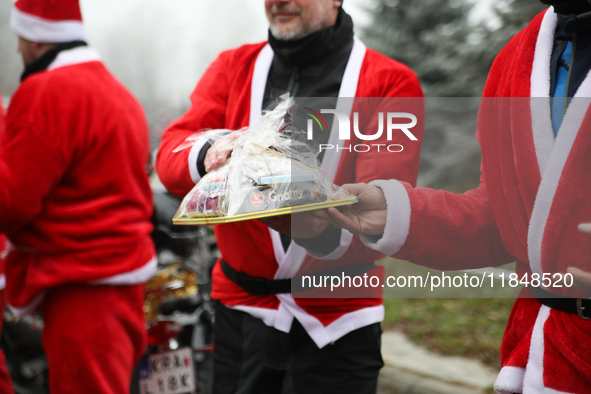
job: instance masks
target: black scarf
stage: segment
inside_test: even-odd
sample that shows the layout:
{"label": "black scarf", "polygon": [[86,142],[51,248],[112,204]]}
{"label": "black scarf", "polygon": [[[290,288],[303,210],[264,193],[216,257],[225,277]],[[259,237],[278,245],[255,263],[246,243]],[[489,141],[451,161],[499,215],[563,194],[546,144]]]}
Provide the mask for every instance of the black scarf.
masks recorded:
{"label": "black scarf", "polygon": [[273,50],[274,54],[289,64],[300,66],[304,66],[318,62],[318,60],[329,55],[333,51],[340,48],[353,39],[353,23],[351,17],[343,11],[341,6],[335,25],[319,30],[299,39],[293,40],[280,40],[274,37],[269,30],[269,43]]}
{"label": "black scarf", "polygon": [[87,43],[83,41],[74,41],[70,42],[61,43],[57,44],[50,49],[38,59],[29,65],[25,66],[25,68],[21,76],[21,82],[23,81],[32,74],[46,70],[49,65],[54,61],[58,54],[62,51],[71,49],[82,46],[87,46]]}

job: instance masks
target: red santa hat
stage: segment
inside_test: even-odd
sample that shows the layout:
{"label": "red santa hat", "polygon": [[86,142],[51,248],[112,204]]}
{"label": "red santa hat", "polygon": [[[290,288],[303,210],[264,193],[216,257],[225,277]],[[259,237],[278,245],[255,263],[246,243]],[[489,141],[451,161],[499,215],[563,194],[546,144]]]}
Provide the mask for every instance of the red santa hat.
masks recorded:
{"label": "red santa hat", "polygon": [[80,40],[84,40],[84,30],[82,22],[82,18],[78,0],[17,0],[13,8],[11,19],[11,26],[12,30],[22,37],[30,41],[51,43],[66,42]]}

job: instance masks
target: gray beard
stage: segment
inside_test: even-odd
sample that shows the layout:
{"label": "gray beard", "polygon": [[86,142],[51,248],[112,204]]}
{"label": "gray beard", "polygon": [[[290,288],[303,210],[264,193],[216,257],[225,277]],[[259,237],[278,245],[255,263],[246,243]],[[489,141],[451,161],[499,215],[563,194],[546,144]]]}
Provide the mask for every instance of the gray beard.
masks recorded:
{"label": "gray beard", "polygon": [[304,37],[310,33],[305,30],[302,26],[298,26],[297,28],[286,31],[277,27],[276,25],[271,24],[269,28],[273,36],[278,39],[283,41],[296,40]]}

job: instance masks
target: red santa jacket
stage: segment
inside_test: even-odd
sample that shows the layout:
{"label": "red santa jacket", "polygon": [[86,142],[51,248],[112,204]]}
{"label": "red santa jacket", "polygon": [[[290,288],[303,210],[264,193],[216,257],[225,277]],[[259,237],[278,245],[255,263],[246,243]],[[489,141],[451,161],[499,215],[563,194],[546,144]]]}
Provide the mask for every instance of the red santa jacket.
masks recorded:
{"label": "red santa jacket", "polygon": [[[538,16],[506,45],[493,64],[485,89],[479,114],[477,135],[482,149],[482,175],[480,187],[459,195],[411,186],[397,181],[380,181],[375,183],[384,190],[388,203],[388,224],[383,237],[375,244],[368,238],[362,237],[371,248],[417,263],[441,269],[475,268],[517,261],[517,272],[520,279],[523,274],[564,273],[570,265],[591,272],[591,240],[577,231],[578,223],[591,221],[591,115],[589,108],[591,93],[591,76],[585,78],[568,110],[555,140],[552,128],[549,99],[550,87],[550,64],[557,18],[552,8]],[[546,307],[533,298],[518,298],[515,303],[501,346],[502,369],[494,387],[501,393],[589,393],[591,386],[591,321]],[[571,297],[582,296],[564,286],[548,287],[549,291]]]}
{"label": "red santa jacket", "polygon": [[[183,197],[200,178],[196,168],[197,157],[205,140],[196,143],[192,148],[172,153],[186,138],[203,129],[238,129],[252,124],[260,115],[266,81],[274,54],[268,44],[262,43],[224,52],[212,63],[199,82],[191,97],[192,107],[164,133],[157,158],[157,170],[162,181],[169,191]],[[213,273],[213,296],[227,306],[244,311],[263,320],[268,325],[288,333],[295,315],[319,347],[333,342],[350,331],[383,320],[383,307],[380,298],[322,299],[294,298],[289,294],[258,296],[248,294],[226,277],[217,263]],[[214,226],[222,256],[234,268],[251,276],[272,279],[290,278],[293,270],[313,264],[315,260],[293,242],[287,253],[283,250],[279,234],[255,220]],[[365,47],[360,41],[356,39],[342,82],[339,97],[423,97],[417,78],[409,68]],[[390,143],[404,142],[404,154],[390,153],[382,149],[381,153],[358,154],[346,151],[327,151],[322,166],[336,184],[355,182],[366,182],[391,172],[413,184],[416,180],[422,131],[417,127],[418,142],[410,144],[404,135],[395,137]],[[380,258],[381,254],[368,252],[359,240],[343,230],[340,247],[332,253],[331,259],[340,256],[351,262],[370,262]],[[370,274],[380,275],[383,268],[376,268]],[[350,113],[352,108],[343,108],[338,107]],[[360,142],[352,139],[351,144]]]}
{"label": "red santa jacket", "polygon": [[[0,290],[4,290],[6,281],[4,273],[4,253],[6,246],[6,240],[4,235],[0,234]],[[5,114],[3,104],[0,96],[0,137],[3,133],[5,128]]]}
{"label": "red santa jacket", "polygon": [[154,248],[150,238],[152,205],[151,192],[146,171],[149,148],[146,122],[141,107],[126,89],[108,72],[93,49],[84,46],[61,52],[47,70],[28,77],[14,94],[7,115],[6,131],[0,138],[0,232],[6,233],[14,247],[6,259],[7,300],[19,314],[31,310],[49,287],[70,283],[130,284],[145,281],[155,269]]}

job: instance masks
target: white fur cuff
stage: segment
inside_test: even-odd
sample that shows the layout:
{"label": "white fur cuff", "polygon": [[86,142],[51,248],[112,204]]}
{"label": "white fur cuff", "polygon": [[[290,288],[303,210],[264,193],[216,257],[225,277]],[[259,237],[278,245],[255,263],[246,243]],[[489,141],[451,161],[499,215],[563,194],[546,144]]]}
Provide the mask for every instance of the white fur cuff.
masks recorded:
{"label": "white fur cuff", "polygon": [[525,373],[525,369],[520,367],[504,366],[501,370],[498,376],[494,385],[494,389],[501,394],[507,394],[518,393],[522,392],[523,388],[523,382]]}
{"label": "white fur cuff", "polygon": [[360,237],[363,243],[370,248],[390,256],[398,252],[405,243],[409,233],[411,212],[410,200],[407,192],[403,185],[397,180],[376,180],[369,183],[370,185],[378,187],[383,191],[386,199],[387,209],[386,225],[382,237],[378,239],[375,237],[363,235]]}

